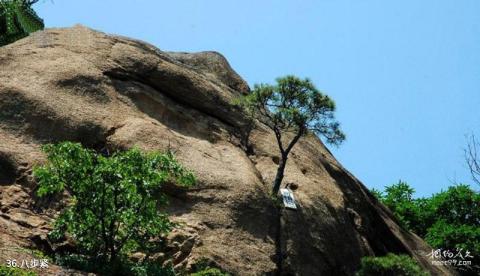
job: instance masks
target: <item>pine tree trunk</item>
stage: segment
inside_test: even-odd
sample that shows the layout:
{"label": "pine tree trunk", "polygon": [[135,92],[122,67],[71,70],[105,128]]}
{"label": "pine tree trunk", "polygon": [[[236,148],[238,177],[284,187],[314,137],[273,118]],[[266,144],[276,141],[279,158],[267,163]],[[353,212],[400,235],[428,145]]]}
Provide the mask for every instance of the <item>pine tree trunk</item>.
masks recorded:
{"label": "pine tree trunk", "polygon": [[279,163],[279,164],[276,175],[273,185],[272,195],[276,196],[278,193],[284,176],[284,172],[286,165],[287,159],[287,155],[283,155],[281,159]]}

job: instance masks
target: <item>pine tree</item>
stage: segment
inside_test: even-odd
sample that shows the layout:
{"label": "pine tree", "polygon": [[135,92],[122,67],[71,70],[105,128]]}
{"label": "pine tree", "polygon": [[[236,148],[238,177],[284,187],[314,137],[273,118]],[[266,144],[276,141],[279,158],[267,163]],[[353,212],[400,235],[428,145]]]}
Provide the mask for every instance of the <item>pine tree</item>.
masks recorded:
{"label": "pine tree", "polygon": [[345,138],[344,134],[340,129],[340,124],[334,119],[335,104],[333,100],[319,91],[309,79],[300,79],[294,76],[288,76],[277,79],[277,85],[260,84],[255,86],[251,93],[238,99],[238,105],[242,106],[249,116],[259,118],[274,132],[278,145],[280,153],[280,158],[276,176],[273,185],[272,194],[276,195],[280,188],[284,176],[284,172],[289,154],[301,137],[310,133],[314,133],[325,138],[328,143],[336,145],[340,144]]}
{"label": "pine tree", "polygon": [[44,22],[36,13],[31,6],[39,0],[0,0],[0,47],[14,42],[29,35],[29,34],[44,28]]}

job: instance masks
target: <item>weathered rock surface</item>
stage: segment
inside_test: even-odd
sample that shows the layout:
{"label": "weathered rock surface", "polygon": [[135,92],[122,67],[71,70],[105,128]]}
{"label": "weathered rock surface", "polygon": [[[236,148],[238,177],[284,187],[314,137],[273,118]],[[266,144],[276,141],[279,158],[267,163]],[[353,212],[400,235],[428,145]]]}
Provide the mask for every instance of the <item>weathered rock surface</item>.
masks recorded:
{"label": "weathered rock surface", "polygon": [[[244,115],[231,104],[232,99],[249,91],[248,85],[233,71],[221,55],[209,52],[194,54],[163,52],[146,43],[122,37],[106,35],[80,26],[67,29],[48,29],[0,49],[0,231],[1,263],[10,258],[26,258],[32,254],[19,255],[10,252],[10,248],[42,248],[42,238],[49,230],[57,202],[50,202],[50,209],[39,208],[47,203],[34,198],[35,184],[31,175],[32,166],[45,161],[40,148],[41,144],[69,140],[78,141],[89,147],[119,149],[137,146],[146,150],[175,149],[179,160],[196,173],[200,184],[186,193],[171,193],[170,211],[174,220],[184,222],[184,227],[173,232],[168,238],[174,266],[188,268],[201,258],[207,258],[221,268],[235,275],[261,275],[278,273],[284,275],[353,275],[364,255],[380,255],[390,252],[410,254],[434,275],[450,275],[450,271],[430,265],[424,253],[431,250],[420,238],[401,229],[394,221],[389,211],[379,204],[363,185],[339,164],[318,138],[312,136],[302,139],[293,151],[287,167],[285,182],[293,182],[299,187],[294,191],[300,207],[297,211],[285,210],[277,211],[268,196],[278,157],[275,139],[269,130],[259,123],[250,135],[252,149],[246,152],[241,144],[241,129],[245,122]],[[53,266],[41,273],[55,275],[71,273],[59,267]],[[164,253],[152,257],[164,262]],[[139,253],[131,257],[142,258],[143,254]]]}

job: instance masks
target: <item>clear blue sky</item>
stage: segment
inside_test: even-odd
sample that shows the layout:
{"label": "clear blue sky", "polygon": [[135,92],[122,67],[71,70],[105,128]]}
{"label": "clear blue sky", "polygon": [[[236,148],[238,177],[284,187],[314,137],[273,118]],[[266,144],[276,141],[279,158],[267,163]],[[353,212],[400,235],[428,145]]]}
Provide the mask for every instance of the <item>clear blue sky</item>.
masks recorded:
{"label": "clear blue sky", "polygon": [[47,27],[71,26],[78,23],[106,32],[124,35],[147,41],[164,50],[185,51],[215,50],[225,55],[236,70],[251,84],[259,82],[272,82],[276,77],[289,74],[312,78],[316,86],[337,100],[338,116],[348,137],[346,143],[333,151],[337,158],[353,173],[369,187],[379,188],[402,179],[411,184],[421,197],[448,187],[451,181],[472,183],[462,155],[467,141],[465,135],[473,132],[480,136],[480,0],[428,0],[379,1],[304,0],[300,1],[264,0],[233,1],[217,0],[134,1],[92,0],[46,0],[35,5],[35,9],[45,20]]}

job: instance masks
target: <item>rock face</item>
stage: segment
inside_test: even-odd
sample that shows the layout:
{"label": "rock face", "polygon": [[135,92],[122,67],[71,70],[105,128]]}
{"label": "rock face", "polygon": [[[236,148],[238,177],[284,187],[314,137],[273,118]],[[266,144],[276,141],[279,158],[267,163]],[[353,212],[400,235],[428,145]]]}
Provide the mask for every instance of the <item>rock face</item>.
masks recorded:
{"label": "rock face", "polygon": [[[168,210],[174,220],[184,222],[184,226],[171,234],[168,239],[174,265],[187,269],[204,257],[224,270],[236,275],[353,275],[359,267],[361,256],[382,255],[389,252],[410,254],[435,275],[453,274],[444,268],[431,266],[425,253],[431,250],[420,238],[403,230],[396,224],[388,210],[381,206],[360,182],[339,164],[318,138],[311,136],[302,139],[294,149],[286,170],[285,182],[297,185],[295,193],[300,208],[296,211],[277,209],[268,197],[278,161],[278,154],[274,135],[259,122],[250,135],[251,146],[247,151],[242,144],[244,137],[241,130],[245,123],[244,114],[231,104],[232,99],[249,91],[248,85],[233,71],[221,55],[211,52],[192,54],[163,52],[146,43],[122,37],[106,35],[80,26],[67,29],[48,29],[0,49],[0,231],[1,263],[10,258],[29,258],[28,250],[9,253],[11,248],[46,248],[45,235],[55,214],[55,202],[42,202],[34,196],[36,185],[31,176],[32,166],[45,161],[40,148],[42,144],[70,140],[95,148],[123,149],[137,146],[145,150],[162,150],[173,148],[180,161],[196,173],[199,184],[187,192],[170,192],[171,204]],[[61,268],[53,266],[41,273],[56,275],[71,273]],[[166,258],[163,253],[154,257],[161,261]],[[143,258],[139,252],[134,257]]]}

